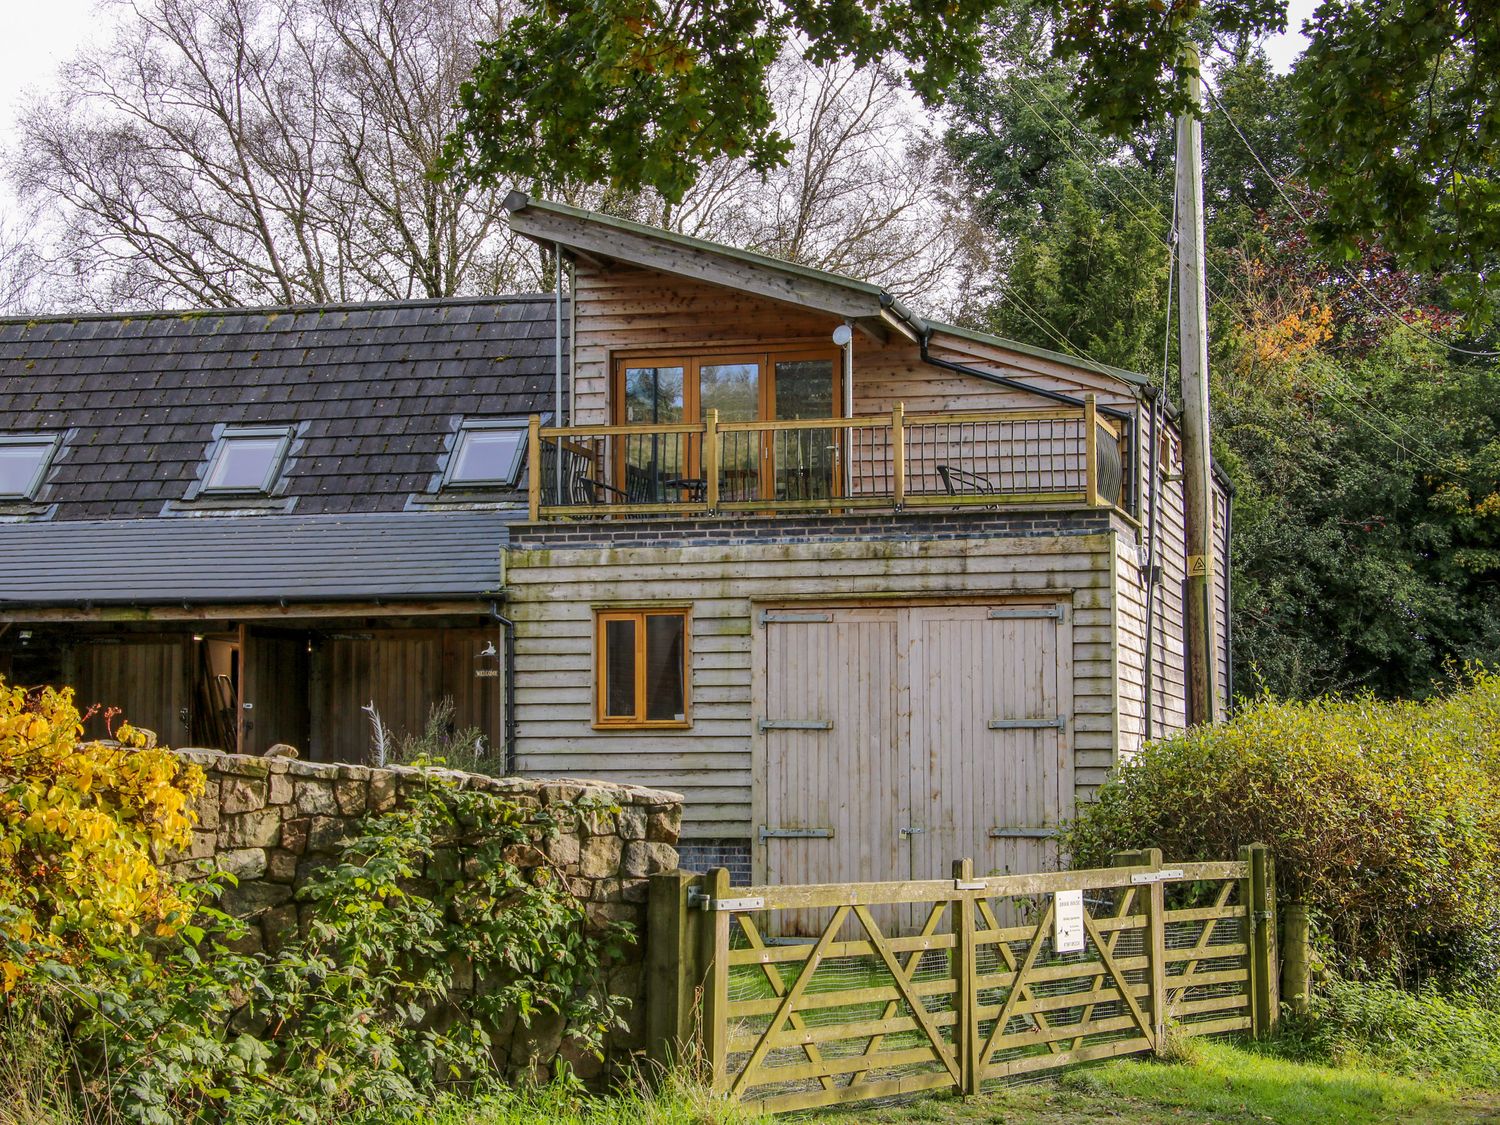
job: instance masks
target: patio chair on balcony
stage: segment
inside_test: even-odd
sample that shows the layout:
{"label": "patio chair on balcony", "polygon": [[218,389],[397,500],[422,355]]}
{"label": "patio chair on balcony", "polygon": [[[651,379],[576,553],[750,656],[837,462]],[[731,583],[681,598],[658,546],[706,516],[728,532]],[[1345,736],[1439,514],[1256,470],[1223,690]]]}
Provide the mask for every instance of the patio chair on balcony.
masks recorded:
{"label": "patio chair on balcony", "polygon": [[937,464],[935,468],[943,482],[947,493],[951,495],[966,494],[996,494],[999,490],[986,476],[946,464]]}

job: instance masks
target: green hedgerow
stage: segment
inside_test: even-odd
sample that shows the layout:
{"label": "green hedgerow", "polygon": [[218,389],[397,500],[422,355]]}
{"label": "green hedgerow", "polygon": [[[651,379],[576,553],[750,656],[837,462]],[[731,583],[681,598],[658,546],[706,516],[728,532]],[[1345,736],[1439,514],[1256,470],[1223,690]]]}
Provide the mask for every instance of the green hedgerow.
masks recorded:
{"label": "green hedgerow", "polygon": [[1065,846],[1079,867],[1107,863],[1112,851],[1154,846],[1176,861],[1231,858],[1242,845],[1262,841],[1274,850],[1279,899],[1310,905],[1328,958],[1346,974],[1402,975],[1493,968],[1500,945],[1500,676],[1477,670],[1447,695],[1428,702],[1382,702],[1367,696],[1293,703],[1255,701],[1225,725],[1195,728],[1150,746],[1119,767],[1065,833]]}

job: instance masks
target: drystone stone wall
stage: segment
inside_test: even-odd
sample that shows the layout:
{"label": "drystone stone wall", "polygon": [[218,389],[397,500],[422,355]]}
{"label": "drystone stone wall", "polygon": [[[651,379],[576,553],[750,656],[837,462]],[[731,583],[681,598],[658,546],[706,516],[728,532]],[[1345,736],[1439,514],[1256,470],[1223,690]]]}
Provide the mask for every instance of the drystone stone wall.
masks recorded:
{"label": "drystone stone wall", "polygon": [[[168,869],[188,879],[202,872],[206,858],[237,878],[219,905],[251,924],[241,951],[276,950],[300,929],[310,908],[298,902],[296,892],[312,870],[331,861],[360,818],[396,808],[404,795],[439,779],[456,786],[491,791],[523,804],[566,804],[588,794],[620,809],[616,814],[577,818],[579,826],[540,843],[552,865],[564,873],[594,921],[625,921],[642,939],[609,973],[609,990],[631,1000],[627,1029],[611,1046],[615,1056],[644,1047],[643,963],[649,874],[676,869],[683,797],[677,793],[599,781],[498,778],[440,770],[307,762],[187,749],[175,752],[203,768],[208,782],[197,807],[198,821],[190,849],[169,859]],[[536,1029],[523,1047],[533,1057],[546,1057],[546,1045],[535,1042]],[[519,1041],[511,1051],[513,1058],[523,1049]]]}

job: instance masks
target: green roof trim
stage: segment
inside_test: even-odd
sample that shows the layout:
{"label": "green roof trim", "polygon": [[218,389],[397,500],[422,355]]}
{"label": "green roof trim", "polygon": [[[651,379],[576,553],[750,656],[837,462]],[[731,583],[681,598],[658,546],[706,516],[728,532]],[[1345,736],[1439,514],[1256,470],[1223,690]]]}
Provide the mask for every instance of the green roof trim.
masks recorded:
{"label": "green roof trim", "polygon": [[881,286],[751,251],[744,250],[616,217],[563,204],[531,198],[519,192],[512,192],[503,203],[510,210],[534,209],[549,212],[646,237],[684,248],[717,255],[762,268],[766,268],[845,288],[878,298],[886,294]]}

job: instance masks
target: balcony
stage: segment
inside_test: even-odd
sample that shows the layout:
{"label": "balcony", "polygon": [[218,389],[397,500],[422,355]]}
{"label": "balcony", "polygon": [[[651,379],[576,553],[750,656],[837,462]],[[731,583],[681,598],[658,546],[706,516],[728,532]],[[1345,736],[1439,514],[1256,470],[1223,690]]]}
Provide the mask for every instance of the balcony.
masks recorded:
{"label": "balcony", "polygon": [[1082,406],[1040,410],[908,413],[898,404],[889,414],[792,420],[722,421],[712,409],[700,423],[546,427],[533,415],[529,430],[530,519],[705,515],[731,513],[1071,506],[1122,507],[1126,496],[1122,436],[1117,423],[1098,414],[1091,395]]}

